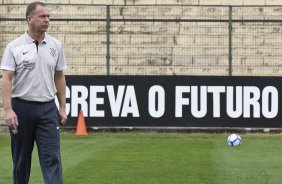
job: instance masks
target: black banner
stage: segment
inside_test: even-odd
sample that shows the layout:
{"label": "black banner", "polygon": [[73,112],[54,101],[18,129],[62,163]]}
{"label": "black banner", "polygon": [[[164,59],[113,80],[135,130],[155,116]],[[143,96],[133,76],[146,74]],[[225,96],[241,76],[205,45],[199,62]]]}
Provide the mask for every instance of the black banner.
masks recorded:
{"label": "black banner", "polygon": [[66,76],[67,84],[67,103],[68,125],[75,126],[79,112],[82,108],[87,126],[125,126],[140,127],[144,126],[173,127],[267,127],[271,128],[276,127],[282,127],[282,116],[280,111],[282,86],[282,77],[230,77],[218,76],[214,77],[196,76]]}

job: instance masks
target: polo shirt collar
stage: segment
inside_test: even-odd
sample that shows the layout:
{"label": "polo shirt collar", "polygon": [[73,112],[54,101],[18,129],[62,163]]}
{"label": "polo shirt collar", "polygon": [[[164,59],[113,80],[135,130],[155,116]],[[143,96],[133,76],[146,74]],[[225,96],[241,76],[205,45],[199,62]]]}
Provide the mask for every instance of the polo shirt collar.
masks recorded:
{"label": "polo shirt collar", "polygon": [[[29,36],[27,32],[25,32],[25,38],[28,43],[34,43],[35,40]],[[47,43],[47,34],[46,32],[44,38],[41,42],[45,44]]]}

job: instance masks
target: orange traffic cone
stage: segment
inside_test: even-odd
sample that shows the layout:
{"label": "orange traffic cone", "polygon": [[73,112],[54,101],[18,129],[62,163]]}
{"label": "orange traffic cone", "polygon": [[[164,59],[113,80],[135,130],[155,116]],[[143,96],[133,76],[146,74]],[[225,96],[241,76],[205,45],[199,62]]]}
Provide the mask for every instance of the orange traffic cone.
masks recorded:
{"label": "orange traffic cone", "polygon": [[88,135],[85,123],[84,114],[83,116],[83,111],[81,110],[79,114],[78,120],[77,122],[76,135]]}

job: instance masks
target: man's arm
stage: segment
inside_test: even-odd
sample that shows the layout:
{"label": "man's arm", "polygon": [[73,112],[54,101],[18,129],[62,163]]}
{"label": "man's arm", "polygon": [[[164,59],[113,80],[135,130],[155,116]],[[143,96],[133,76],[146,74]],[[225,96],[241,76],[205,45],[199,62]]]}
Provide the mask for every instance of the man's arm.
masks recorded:
{"label": "man's arm", "polygon": [[54,77],[56,89],[57,89],[57,95],[59,103],[59,111],[61,118],[61,122],[63,126],[66,122],[67,120],[66,111],[65,113],[66,103],[66,86],[65,77],[63,71],[55,71],[55,77]]}
{"label": "man's arm", "polygon": [[12,107],[11,102],[12,84],[12,80],[14,76],[14,72],[13,71],[3,70],[2,83],[2,94],[3,102],[5,117],[5,123],[13,129],[17,129],[18,123],[17,116],[13,110]]}

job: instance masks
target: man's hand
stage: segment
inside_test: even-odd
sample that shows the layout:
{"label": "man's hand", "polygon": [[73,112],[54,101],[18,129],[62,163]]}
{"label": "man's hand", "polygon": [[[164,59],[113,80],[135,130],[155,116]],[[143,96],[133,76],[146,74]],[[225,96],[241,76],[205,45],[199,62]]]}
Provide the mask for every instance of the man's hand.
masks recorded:
{"label": "man's hand", "polygon": [[17,129],[18,125],[19,125],[18,122],[17,116],[13,110],[12,109],[10,110],[6,110],[5,113],[5,123],[14,130]]}
{"label": "man's hand", "polygon": [[14,76],[14,72],[12,71],[5,70],[3,71],[2,82],[2,97],[3,101],[4,117],[5,123],[14,130],[16,130],[18,126],[18,121],[17,116],[13,110],[11,103],[12,80]]}
{"label": "man's hand", "polygon": [[65,125],[67,120],[67,116],[65,110],[59,110],[59,113],[61,117],[61,124],[64,125]]}
{"label": "man's hand", "polygon": [[54,78],[55,84],[57,91],[57,95],[59,103],[59,113],[61,117],[61,124],[64,125],[65,125],[67,120],[67,116],[65,111],[66,103],[66,84],[65,77],[63,71],[56,71],[55,74]]}

